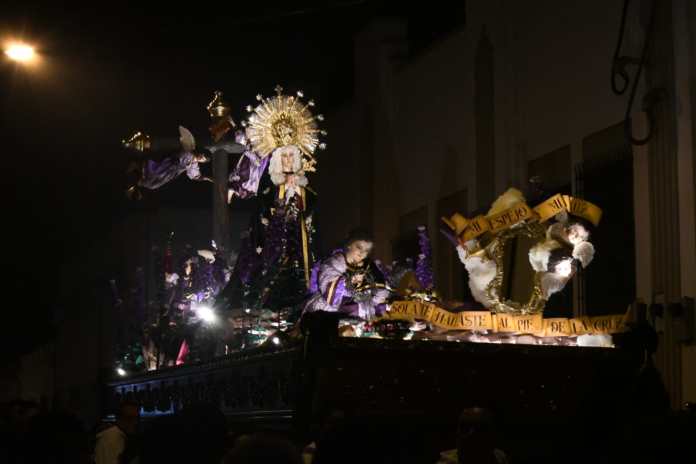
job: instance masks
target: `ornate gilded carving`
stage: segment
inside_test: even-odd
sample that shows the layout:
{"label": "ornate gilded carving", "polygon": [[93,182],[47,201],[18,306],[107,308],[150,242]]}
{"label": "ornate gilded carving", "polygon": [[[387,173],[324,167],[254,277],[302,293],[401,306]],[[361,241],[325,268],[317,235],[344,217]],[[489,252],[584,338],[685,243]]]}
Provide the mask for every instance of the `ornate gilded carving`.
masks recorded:
{"label": "ornate gilded carving", "polygon": [[496,312],[519,314],[531,314],[542,313],[546,302],[543,296],[539,271],[534,273],[533,285],[530,291],[529,299],[525,302],[516,302],[502,297],[506,268],[505,264],[506,258],[506,251],[510,249],[506,245],[509,241],[521,236],[525,236],[539,241],[545,238],[545,227],[537,222],[523,222],[511,228],[499,232],[487,248],[491,259],[496,262],[496,275],[486,288],[486,292],[492,303],[491,311]]}

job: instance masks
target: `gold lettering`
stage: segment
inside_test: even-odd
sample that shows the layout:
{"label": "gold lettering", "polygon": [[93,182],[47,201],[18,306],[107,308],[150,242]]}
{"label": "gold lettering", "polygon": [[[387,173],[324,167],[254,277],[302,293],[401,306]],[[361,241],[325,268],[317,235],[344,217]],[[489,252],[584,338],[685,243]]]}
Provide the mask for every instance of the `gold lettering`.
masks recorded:
{"label": "gold lettering", "polygon": [[458,327],[457,321],[458,319],[457,315],[452,313],[449,313],[447,318],[448,326],[455,328]]}
{"label": "gold lettering", "polygon": [[474,321],[473,321],[471,316],[467,315],[464,314],[466,313],[461,313],[462,315],[462,322],[461,322],[463,327],[470,329],[474,327]]}
{"label": "gold lettering", "polygon": [[529,319],[523,318],[525,319],[518,319],[517,322],[518,331],[524,332],[528,332],[531,327],[531,322]]}
{"label": "gold lettering", "polygon": [[586,203],[584,201],[577,199],[573,199],[571,202],[571,212],[576,215],[583,215],[587,207]]}
{"label": "gold lettering", "polygon": [[436,324],[441,324],[444,318],[444,315],[442,311],[440,310],[436,310],[434,314],[433,321]]}
{"label": "gold lettering", "polygon": [[570,320],[572,331],[573,334],[580,335],[590,333],[591,331],[585,318],[574,319]]}
{"label": "gold lettering", "polygon": [[544,319],[540,314],[532,316],[515,316],[503,314],[494,314],[488,311],[468,311],[457,313],[453,313],[429,303],[424,303],[417,301],[398,301],[392,303],[389,311],[384,317],[388,319],[419,319],[429,321],[436,325],[452,329],[463,330],[491,330],[503,332],[522,332],[550,336],[557,336],[580,335],[589,333],[608,334],[625,331],[625,315],[604,316],[592,318],[587,317],[574,319],[556,318]]}
{"label": "gold lettering", "polygon": [[503,317],[499,316],[498,317],[498,321],[499,327],[506,329],[509,328],[509,322],[510,322],[508,318],[504,316]]}

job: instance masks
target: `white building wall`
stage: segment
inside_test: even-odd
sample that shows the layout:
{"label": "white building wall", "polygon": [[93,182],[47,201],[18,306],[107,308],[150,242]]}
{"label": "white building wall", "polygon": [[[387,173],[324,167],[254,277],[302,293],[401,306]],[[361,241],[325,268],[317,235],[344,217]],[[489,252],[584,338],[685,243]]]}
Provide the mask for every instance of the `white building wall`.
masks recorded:
{"label": "white building wall", "polygon": [[[364,218],[365,208],[373,208],[369,215],[382,232],[377,235],[377,255],[389,260],[391,240],[398,234],[398,218],[425,205],[434,246],[439,242],[437,200],[466,188],[468,203],[459,207],[463,214],[486,206],[476,199],[475,62],[477,45],[485,30],[493,46],[495,86],[495,180],[496,195],[509,186],[525,187],[528,162],[564,146],[570,146],[572,160],[565,175],[572,179],[574,165],[582,162],[583,139],[623,121],[628,95],[614,96],[610,83],[612,60],[618,34],[623,1],[619,0],[587,0],[583,2],[472,0],[467,4],[467,25],[406,63],[389,63],[383,52],[394,47],[395,38],[380,41],[379,27],[375,26],[357,38],[356,59],[356,93],[354,102],[342,110],[341,120],[354,123],[334,129],[329,140],[344,140],[340,132],[346,130],[364,144],[363,124],[366,114],[374,119],[377,133],[372,160],[359,164],[355,177],[370,172],[373,177],[372,203],[364,202],[347,219]],[[674,14],[683,20],[674,26],[690,33],[682,35],[684,43],[675,42],[675,53],[679,53],[675,87],[681,95],[678,125],[680,158],[680,247],[687,255],[680,261],[682,295],[695,296],[694,241],[694,172],[693,123],[692,97],[684,92],[694,90],[694,68],[686,57],[694,57],[695,46],[693,24],[694,7],[683,0],[674,0]],[[634,200],[636,236],[637,297],[652,301],[651,214],[644,206],[649,203],[647,155],[644,148],[634,147]],[[664,346],[668,351],[680,350],[683,375],[670,389],[684,391],[672,397],[693,401],[696,397],[696,380],[691,366],[696,364],[693,346]],[[638,8],[630,10],[622,53],[638,57],[645,34]],[[351,152],[358,144],[334,145],[330,155],[357,159],[364,154],[364,148]],[[642,83],[631,113],[639,137],[646,120],[641,112]],[[336,181],[321,193],[324,198],[334,198],[334,189],[342,189],[344,184]],[[392,204],[398,214],[385,214],[384,204]],[[335,172],[320,172],[319,176],[335,178]],[[371,47],[364,47],[365,37],[369,35]]]}

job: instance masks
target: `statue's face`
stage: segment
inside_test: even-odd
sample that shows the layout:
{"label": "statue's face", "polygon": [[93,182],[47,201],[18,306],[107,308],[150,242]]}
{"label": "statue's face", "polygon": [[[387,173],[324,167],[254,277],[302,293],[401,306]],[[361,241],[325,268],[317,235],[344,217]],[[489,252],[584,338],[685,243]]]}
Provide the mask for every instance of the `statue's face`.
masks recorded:
{"label": "statue's face", "polygon": [[275,140],[279,145],[286,145],[291,144],[296,131],[296,127],[293,121],[289,116],[285,115],[281,115],[276,122],[272,125],[272,133]]}
{"label": "statue's face", "polygon": [[564,278],[568,278],[572,276],[575,271],[573,261],[572,259],[564,259],[555,265],[555,268],[554,272],[560,276]]}
{"label": "statue's face", "polygon": [[373,243],[368,241],[362,240],[356,240],[349,244],[346,251],[346,259],[349,264],[356,265],[360,264],[368,257],[371,252],[373,247]]}
{"label": "statue's face", "polygon": [[294,156],[293,152],[287,151],[281,152],[281,160],[283,172],[288,173],[293,172]]}
{"label": "statue's face", "polygon": [[576,223],[567,227],[566,231],[568,238],[568,240],[571,244],[576,245],[589,239],[589,233],[585,227],[582,224]]}

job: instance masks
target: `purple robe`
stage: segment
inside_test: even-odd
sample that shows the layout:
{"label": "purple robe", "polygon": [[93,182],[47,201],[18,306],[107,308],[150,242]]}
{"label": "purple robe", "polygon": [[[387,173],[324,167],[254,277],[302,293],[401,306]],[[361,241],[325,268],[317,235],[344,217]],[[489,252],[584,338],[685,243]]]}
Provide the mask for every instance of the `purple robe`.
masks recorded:
{"label": "purple robe", "polygon": [[235,135],[235,142],[245,148],[245,149],[236,166],[229,175],[229,191],[243,199],[250,198],[257,195],[261,179],[265,171],[268,166],[270,157],[262,157],[253,151],[250,144],[243,131],[238,131]]}
{"label": "purple robe", "polygon": [[239,160],[235,168],[229,176],[229,189],[235,194],[243,199],[249,198],[257,195],[258,190],[261,178],[269,162],[269,157],[262,158],[257,154],[247,149]]}
{"label": "purple robe", "polygon": [[384,304],[389,294],[387,288],[376,288],[371,291],[371,298],[354,301],[352,293],[346,282],[348,271],[348,266],[343,252],[335,253],[320,264],[316,276],[316,287],[317,291],[306,303],[304,311],[309,312],[319,311],[336,312],[342,312],[368,320],[381,314],[384,310]]}
{"label": "purple robe", "polygon": [[169,157],[159,161],[151,160],[147,160],[143,168],[143,173],[142,178],[138,183],[139,186],[153,190],[159,188],[173,180],[185,172],[190,179],[195,180],[200,179],[201,175],[199,164],[192,153],[184,152],[177,156]]}

